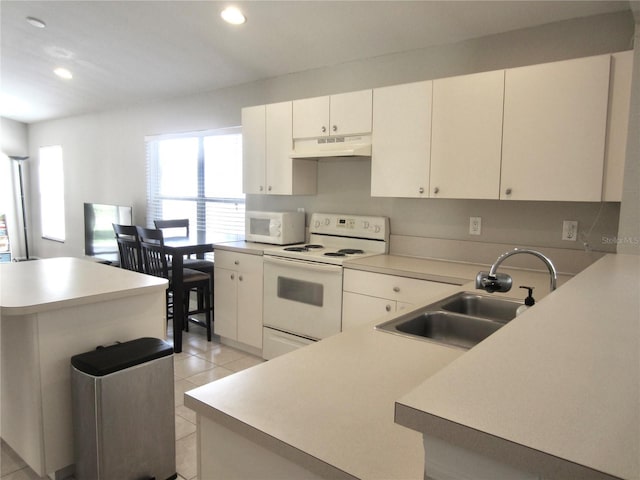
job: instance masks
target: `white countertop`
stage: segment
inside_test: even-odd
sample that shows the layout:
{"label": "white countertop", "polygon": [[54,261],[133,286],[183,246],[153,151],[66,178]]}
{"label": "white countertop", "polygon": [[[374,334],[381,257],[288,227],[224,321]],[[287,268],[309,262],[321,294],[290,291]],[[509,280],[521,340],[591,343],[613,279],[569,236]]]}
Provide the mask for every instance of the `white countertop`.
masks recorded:
{"label": "white countertop", "polygon": [[78,258],[60,257],[21,262],[6,263],[0,264],[0,315],[23,315],[75,305],[79,305],[117,298],[135,295],[146,289],[157,289],[166,290],[167,280],[122,269]]}
{"label": "white countertop", "polygon": [[398,422],[411,428],[443,439],[451,443],[501,459],[509,459],[523,468],[530,468],[551,478],[603,478],[640,479],[640,257],[628,255],[607,255],[534,307],[515,319],[479,345],[399,399],[396,412]]}
{"label": "white countertop", "polygon": [[230,251],[238,253],[243,253],[257,255],[263,255],[264,250],[274,247],[271,245],[253,242],[241,241],[234,241],[232,242],[223,242],[214,244],[214,250],[223,250]]}
{"label": "white countertop", "polygon": [[423,452],[420,434],[395,424],[393,414],[395,400],[425,379],[461,355],[464,351],[420,341],[413,341],[373,330],[374,323],[335,336],[185,393],[185,405],[208,418],[221,420],[226,416],[251,427],[258,433],[265,433],[280,445],[273,445],[273,449],[289,448],[289,453],[305,465],[314,460],[335,467],[335,478],[343,473],[365,479],[420,479],[423,471]]}

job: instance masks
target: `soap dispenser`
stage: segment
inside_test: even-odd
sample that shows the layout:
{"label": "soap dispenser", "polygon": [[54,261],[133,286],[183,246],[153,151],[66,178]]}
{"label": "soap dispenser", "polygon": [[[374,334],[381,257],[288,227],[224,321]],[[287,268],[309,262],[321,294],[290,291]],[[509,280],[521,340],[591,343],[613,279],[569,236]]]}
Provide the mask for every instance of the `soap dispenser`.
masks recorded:
{"label": "soap dispenser", "polygon": [[532,295],[533,289],[535,288],[526,286],[521,286],[518,288],[527,289],[528,291],[528,295],[524,301],[524,305],[519,306],[517,310],[516,311],[516,316],[520,315],[522,313],[530,307],[534,305],[535,304],[535,300]]}

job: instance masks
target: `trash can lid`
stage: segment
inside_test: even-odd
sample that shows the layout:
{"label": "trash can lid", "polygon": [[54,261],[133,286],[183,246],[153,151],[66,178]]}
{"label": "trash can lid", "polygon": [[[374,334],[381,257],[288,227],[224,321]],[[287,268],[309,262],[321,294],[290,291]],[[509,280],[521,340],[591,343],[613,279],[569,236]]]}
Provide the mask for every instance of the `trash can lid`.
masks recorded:
{"label": "trash can lid", "polygon": [[153,360],[173,354],[173,347],[165,341],[156,338],[144,337],[138,339],[103,347],[99,347],[95,350],[71,357],[71,363],[73,367],[82,372],[94,376],[103,376]]}

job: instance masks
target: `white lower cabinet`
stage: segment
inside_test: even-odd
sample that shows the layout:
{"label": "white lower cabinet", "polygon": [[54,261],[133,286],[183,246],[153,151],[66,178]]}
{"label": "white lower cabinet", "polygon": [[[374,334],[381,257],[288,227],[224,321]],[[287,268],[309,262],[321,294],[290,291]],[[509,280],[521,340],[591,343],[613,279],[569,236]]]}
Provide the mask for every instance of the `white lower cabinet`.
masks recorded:
{"label": "white lower cabinet", "polygon": [[453,479],[466,480],[486,479],[499,480],[545,480],[540,475],[524,471],[507,464],[454,445],[429,435],[424,434],[423,439],[425,454],[425,467],[424,478],[432,480],[449,480]]}
{"label": "white lower cabinet", "polygon": [[342,331],[365,324],[384,315],[410,307],[440,293],[445,294],[451,289],[451,285],[437,282],[412,278],[347,269],[344,269],[343,294]]}
{"label": "white lower cabinet", "polygon": [[[217,422],[198,413],[197,417],[198,433],[197,443],[198,455],[198,478],[211,480],[248,479],[311,480],[320,480],[327,477],[318,474],[296,463],[290,458],[276,452],[261,442],[250,438],[246,434],[225,424]],[[256,439],[261,437],[254,432]]]}
{"label": "white lower cabinet", "polygon": [[215,333],[225,338],[260,349],[262,348],[262,320],[263,264],[262,256],[218,250],[215,255],[214,284],[214,312],[215,316],[214,329]]}

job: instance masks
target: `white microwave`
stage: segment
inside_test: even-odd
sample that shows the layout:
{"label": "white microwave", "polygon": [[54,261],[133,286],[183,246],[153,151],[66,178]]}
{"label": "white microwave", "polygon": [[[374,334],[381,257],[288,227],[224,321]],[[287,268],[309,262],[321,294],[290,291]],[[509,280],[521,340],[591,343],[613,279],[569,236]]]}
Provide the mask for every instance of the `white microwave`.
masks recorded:
{"label": "white microwave", "polygon": [[246,241],[282,245],[301,243],[305,242],[305,216],[304,212],[269,212],[247,211],[245,217],[245,237]]}

